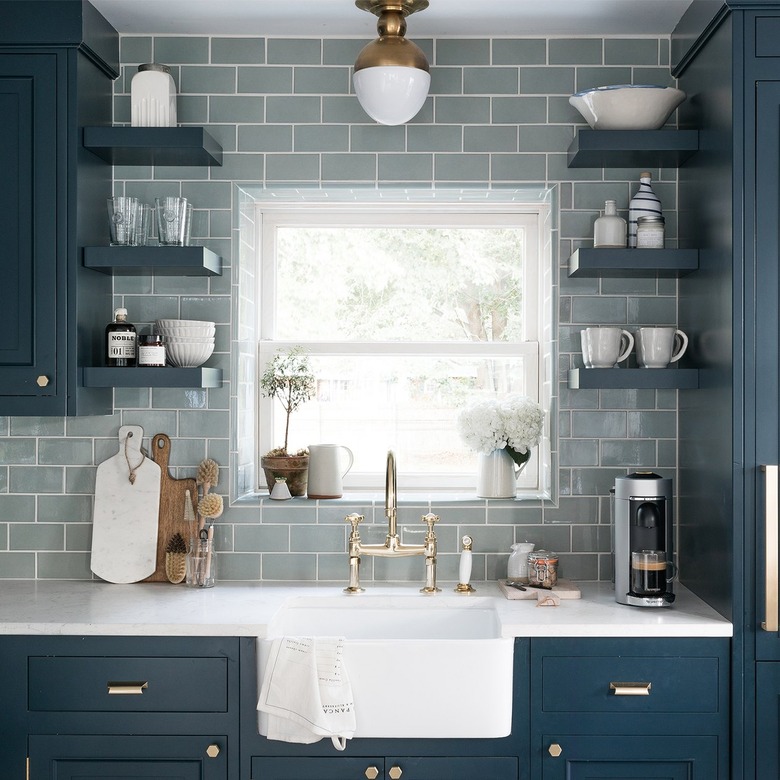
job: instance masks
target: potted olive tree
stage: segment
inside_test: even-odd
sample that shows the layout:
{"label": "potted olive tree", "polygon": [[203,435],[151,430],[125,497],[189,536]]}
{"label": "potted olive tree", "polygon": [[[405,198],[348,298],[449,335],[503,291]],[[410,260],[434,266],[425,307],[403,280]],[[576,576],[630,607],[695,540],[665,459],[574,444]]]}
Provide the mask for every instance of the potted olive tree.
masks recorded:
{"label": "potted olive tree", "polygon": [[264,471],[269,492],[274,488],[277,478],[284,478],[292,496],[302,496],[306,494],[308,474],[308,451],[303,449],[293,453],[288,453],[289,426],[291,414],[315,394],[315,380],[308,357],[299,346],[285,352],[280,351],[267,365],[260,379],[260,386],[264,396],[278,399],[285,412],[285,429],[283,446],[272,449],[261,459],[261,466]]}

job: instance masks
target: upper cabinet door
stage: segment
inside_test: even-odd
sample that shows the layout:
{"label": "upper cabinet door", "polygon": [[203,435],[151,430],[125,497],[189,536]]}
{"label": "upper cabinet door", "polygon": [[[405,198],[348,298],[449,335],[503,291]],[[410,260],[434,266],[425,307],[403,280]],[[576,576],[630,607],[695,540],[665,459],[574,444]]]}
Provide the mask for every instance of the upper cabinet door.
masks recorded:
{"label": "upper cabinet door", "polygon": [[64,363],[65,356],[58,352],[58,308],[65,305],[65,277],[62,271],[64,249],[57,244],[64,227],[58,207],[59,173],[57,95],[57,54],[0,54],[0,237],[0,406],[7,407],[6,399],[16,397],[28,404],[30,397],[56,397],[63,378],[58,370],[58,359]]}

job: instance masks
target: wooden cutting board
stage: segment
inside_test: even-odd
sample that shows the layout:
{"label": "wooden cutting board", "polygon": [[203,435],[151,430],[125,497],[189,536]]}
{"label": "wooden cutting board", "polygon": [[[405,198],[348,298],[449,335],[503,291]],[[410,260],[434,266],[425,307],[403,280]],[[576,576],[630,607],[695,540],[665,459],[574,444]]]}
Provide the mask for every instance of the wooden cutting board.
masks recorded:
{"label": "wooden cutting board", "polygon": [[165,556],[167,546],[174,534],[180,533],[188,545],[191,531],[185,517],[186,490],[190,490],[190,498],[194,513],[197,508],[197,487],[195,478],[175,479],[170,476],[168,465],[170,460],[171,440],[166,434],[158,433],[152,439],[152,457],[160,469],[160,485],[159,520],[156,545],[156,566],[154,572],[147,580],[153,582],[168,582],[165,570]]}
{"label": "wooden cutting board", "polygon": [[578,586],[571,581],[563,578],[559,578],[556,585],[549,591],[542,589],[527,587],[525,591],[521,591],[515,588],[506,585],[506,580],[499,580],[498,583],[500,588],[506,597],[511,600],[537,600],[537,594],[550,592],[562,599],[577,599],[581,598],[581,592]]}
{"label": "wooden cutting board", "polygon": [[[160,467],[142,453],[143,427],[130,425],[120,427],[118,436],[119,452],[98,465],[96,474],[91,557],[91,571],[99,577],[111,583],[129,583],[141,581],[155,571],[160,495]],[[132,470],[134,481],[129,478]]]}

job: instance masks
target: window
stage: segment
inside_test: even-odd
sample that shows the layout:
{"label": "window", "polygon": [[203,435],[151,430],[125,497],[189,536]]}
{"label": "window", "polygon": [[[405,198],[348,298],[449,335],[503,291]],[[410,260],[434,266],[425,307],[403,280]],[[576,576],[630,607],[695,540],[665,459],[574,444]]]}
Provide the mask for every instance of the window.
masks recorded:
{"label": "window", "polygon": [[[258,371],[278,350],[300,345],[309,353],[317,380],[316,397],[293,413],[289,450],[320,442],[343,443],[355,452],[354,466],[345,479],[345,490],[381,489],[387,449],[396,451],[399,489],[467,493],[476,486],[476,458],[460,440],[456,425],[458,410],[473,399],[522,393],[550,408],[550,399],[545,397],[545,367],[549,360],[552,310],[549,281],[549,204],[542,202],[435,200],[424,203],[374,198],[368,201],[256,201],[253,227],[260,259],[258,279]],[[284,415],[278,402],[258,396],[257,456],[282,443]],[[521,494],[544,495],[549,479],[549,436],[518,481]]]}

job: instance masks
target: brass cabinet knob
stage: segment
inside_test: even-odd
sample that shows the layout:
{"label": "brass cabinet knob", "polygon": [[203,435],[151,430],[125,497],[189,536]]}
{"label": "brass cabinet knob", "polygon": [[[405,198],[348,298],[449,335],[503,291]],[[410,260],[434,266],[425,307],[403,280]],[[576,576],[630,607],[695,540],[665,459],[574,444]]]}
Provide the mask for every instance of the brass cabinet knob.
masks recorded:
{"label": "brass cabinet knob", "polygon": [[402,769],[398,766],[392,766],[388,773],[390,780],[400,780],[403,773]]}
{"label": "brass cabinet knob", "polygon": [[207,747],[206,752],[207,756],[211,758],[215,758],[219,755],[220,751],[220,747],[216,744],[212,744]]}
{"label": "brass cabinet knob", "polygon": [[365,770],[364,774],[367,780],[377,780],[380,773],[378,768],[374,766],[370,766]]}
{"label": "brass cabinet knob", "polygon": [[559,757],[563,751],[561,746],[556,743],[552,743],[548,749],[548,753],[553,757]]}
{"label": "brass cabinet knob", "polygon": [[50,382],[50,378],[45,375],[39,375],[36,380],[36,384],[41,388],[46,387]]}

